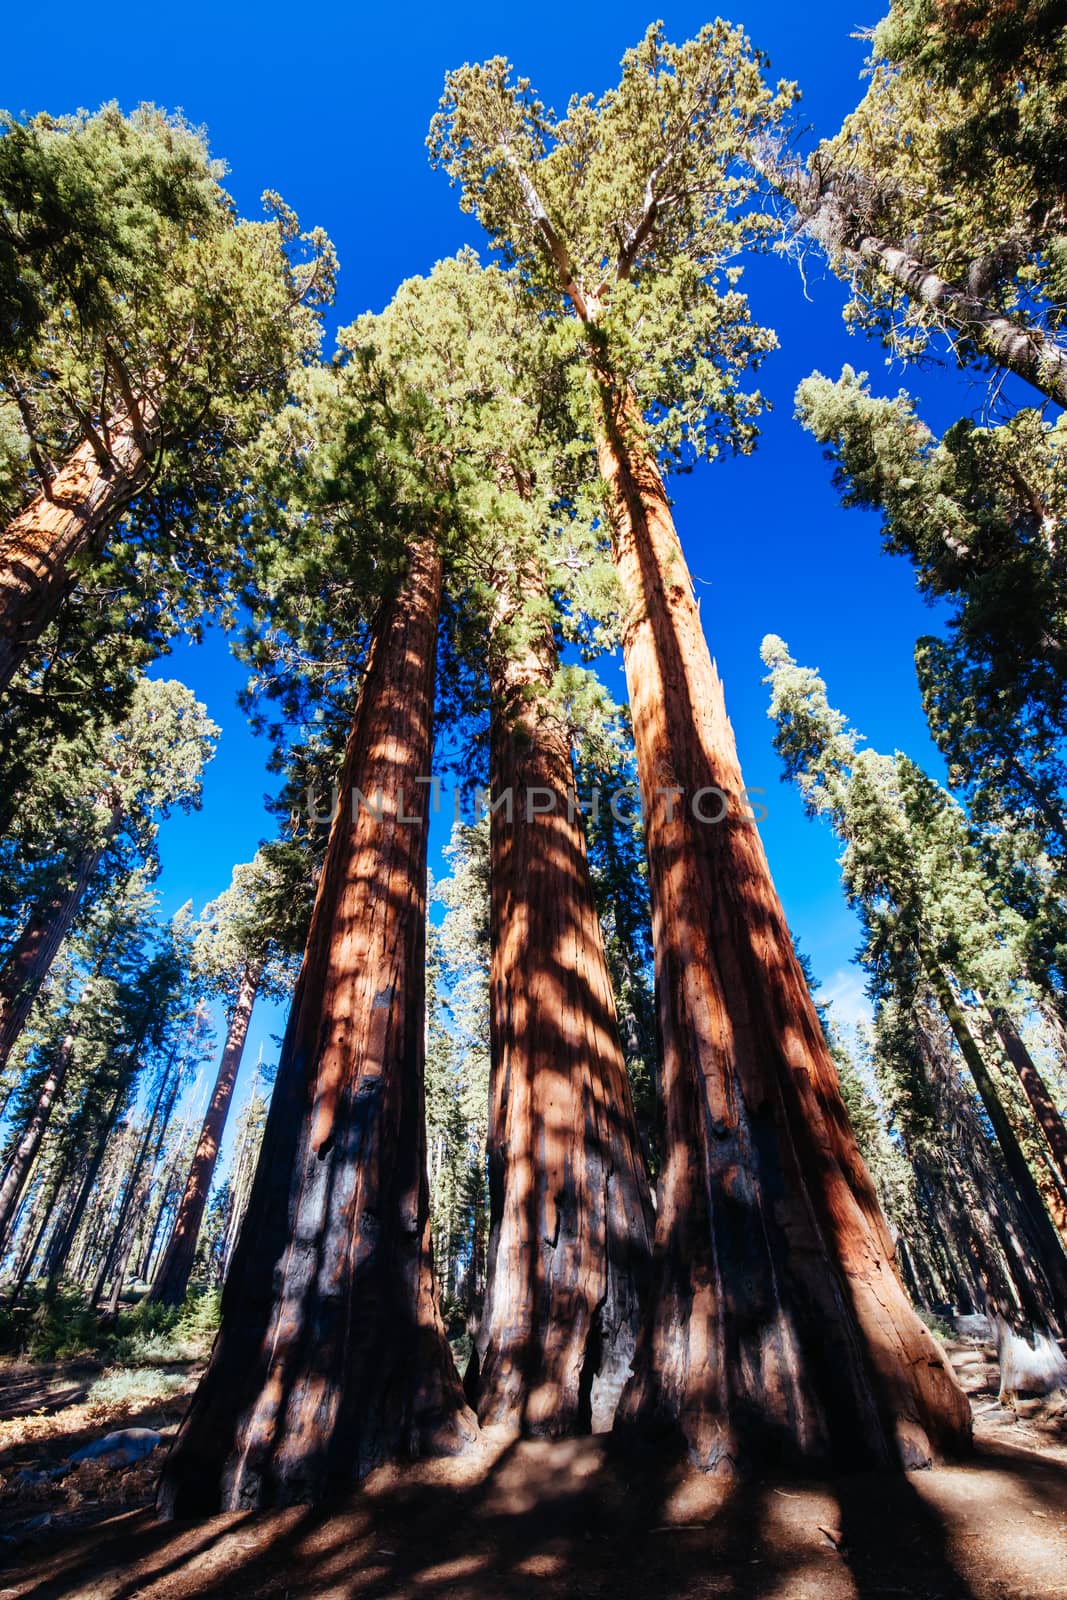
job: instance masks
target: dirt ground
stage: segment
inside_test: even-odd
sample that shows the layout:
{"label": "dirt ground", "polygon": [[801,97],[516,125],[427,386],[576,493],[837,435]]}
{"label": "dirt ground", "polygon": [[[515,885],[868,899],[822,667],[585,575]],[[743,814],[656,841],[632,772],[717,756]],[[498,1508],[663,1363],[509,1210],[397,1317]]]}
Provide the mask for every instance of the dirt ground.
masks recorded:
{"label": "dirt ground", "polygon": [[162,1452],[122,1473],[87,1463],[58,1482],[26,1485],[17,1473],[57,1464],[81,1444],[119,1426],[150,1426],[172,1435],[184,1398],[100,1406],[87,1399],[95,1371],[9,1367],[0,1382],[0,1539],[0,1600],[192,1600],[252,1600],[498,1600],[603,1596],[615,1600],[866,1600],[905,1596],[921,1600],[1047,1600],[1067,1596],[1067,1421],[1063,1401],[1020,1403],[1018,1416],[998,1406],[992,1352],[962,1340],[950,1352],[975,1409],[976,1454],[967,1463],[901,1477],[875,1473],[816,1484],[783,1480],[726,1486],[685,1469],[618,1459],[602,1438],[559,1443],[521,1442],[490,1429],[468,1457],[378,1472],[348,1502],[328,1510],[231,1515],[195,1525],[160,1525],[149,1509]]}

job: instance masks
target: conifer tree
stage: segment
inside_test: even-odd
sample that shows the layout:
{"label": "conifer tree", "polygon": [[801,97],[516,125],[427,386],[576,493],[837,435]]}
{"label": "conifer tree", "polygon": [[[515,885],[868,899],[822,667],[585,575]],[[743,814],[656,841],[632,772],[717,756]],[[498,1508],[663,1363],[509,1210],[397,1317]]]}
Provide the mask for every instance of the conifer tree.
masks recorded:
{"label": "conifer tree", "polygon": [[903,757],[889,758],[857,749],[857,735],[827,702],[825,686],[812,670],[797,667],[780,638],[767,637],[762,651],[770,672],[775,743],[812,813],[826,815],[844,842],[843,875],[849,897],[860,909],[868,935],[866,958],[875,970],[888,963],[896,970],[895,989],[927,983],[951,1029],[992,1124],[1009,1173],[1027,1215],[1038,1260],[1061,1305],[1067,1285],[1067,1261],[991,1071],[965,996],[990,980],[999,986],[1002,1005],[1008,995],[1014,955],[1010,914],[999,912],[967,837],[964,822],[949,798]]}
{"label": "conifer tree", "polygon": [[975,0],[893,0],[889,14],[874,32],[869,88],[836,136],[821,143],[803,168],[766,146],[756,159],[794,207],[793,228],[822,247],[832,267],[855,291],[844,313],[849,324],[878,332],[894,351],[911,357],[925,350],[939,331],[957,363],[1011,372],[1060,405],[1067,401],[1067,350],[1062,337],[1067,290],[1062,243],[1067,212],[1067,173],[1059,130],[1067,103],[1067,53],[1057,1],[988,7]]}
{"label": "conifer tree", "polygon": [[29,861],[29,896],[23,885],[24,918],[13,938],[0,971],[0,1063],[7,1059],[60,947],[78,917],[91,884],[152,860],[157,823],[176,805],[188,810],[199,803],[201,768],[214,751],[213,740],[218,731],[189,690],[176,681],[143,678],[136,689],[127,717],[111,729],[90,765],[79,761],[77,748],[43,773],[44,798],[54,802],[54,811],[39,802],[27,808],[17,837]]}
{"label": "conifer tree", "polygon": [[277,853],[259,852],[252,862],[235,868],[229,888],[205,910],[194,954],[209,987],[224,998],[227,1010],[227,1030],[218,1072],[168,1243],[153,1282],[151,1298],[164,1304],[179,1306],[184,1299],[196,1257],[198,1240],[256,998],[261,992],[280,998],[290,988],[288,966],[306,938],[306,921],[301,915],[303,884],[286,882],[279,872]]}
{"label": "conifer tree", "polygon": [[[227,563],[207,509],[228,491],[227,456],[286,394],[291,369],[316,351],[318,307],[331,292],[334,258],[322,232],[301,236],[294,216],[276,196],[268,196],[270,218],[263,223],[238,222],[201,133],[149,106],[127,117],[108,105],[98,113],[62,118],[5,119],[0,177],[0,411],[25,469],[10,491],[13,513],[0,540],[0,689],[90,571],[96,586],[158,597],[144,618],[191,606],[194,614],[223,592]],[[125,514],[122,537],[111,537]]]}
{"label": "conifer tree", "polygon": [[[447,483],[433,473],[433,445],[443,426],[417,392],[389,374],[364,343],[331,372],[308,373],[304,406],[274,423],[285,443],[256,489],[249,520],[279,518],[278,485],[288,539],[263,546],[256,601],[273,616],[273,633],[261,657],[297,656],[311,638],[348,651],[350,693],[354,648],[372,636],[339,781],[336,807],[253,1188],[224,1291],[220,1332],[209,1367],[164,1470],[159,1503],[167,1515],[316,1500],[399,1453],[460,1449],[474,1434],[441,1322],[432,1270],[424,1121],[426,836],[430,763]],[[311,573],[330,573],[326,607]],[[412,440],[424,451],[431,469],[420,471]]]}
{"label": "conifer tree", "polygon": [[571,732],[560,698],[555,600],[589,540],[588,529],[560,509],[564,499],[580,498],[590,459],[552,451],[553,417],[565,396],[552,344],[530,327],[514,282],[465,255],[400,288],[380,335],[382,357],[395,370],[400,363],[436,397],[449,430],[457,528],[454,579],[488,635],[490,719],[491,1077],[488,1137],[490,1224],[485,1301],[465,1384],[482,1419],[553,1435],[609,1427],[632,1357],[648,1270],[650,1209],[618,1024],[576,799]]}
{"label": "conifer tree", "polygon": [[[766,87],[759,58],[741,32],[719,22],[678,48],[655,26],[624,60],[621,84],[600,99],[574,98],[563,118],[553,118],[500,58],[450,73],[430,146],[545,313],[564,317],[586,370],[584,430],[595,438],[623,604],[622,645],[646,819],[663,1056],[664,1162],[658,1197],[653,1315],[622,1410],[628,1421],[681,1433],[694,1460],[708,1468],[770,1459],[920,1461],[967,1438],[967,1408],[942,1358],[909,1306],[891,1265],[893,1251],[847,1121],[836,1080],[747,806],[720,684],[712,666],[656,457],[750,446],[760,400],[740,390],[742,369],[773,344],[773,335],[752,325],[729,258],[764,231],[745,158],[787,111],[793,91]],[[726,796],[723,826],[704,824],[691,809],[713,790]]]}

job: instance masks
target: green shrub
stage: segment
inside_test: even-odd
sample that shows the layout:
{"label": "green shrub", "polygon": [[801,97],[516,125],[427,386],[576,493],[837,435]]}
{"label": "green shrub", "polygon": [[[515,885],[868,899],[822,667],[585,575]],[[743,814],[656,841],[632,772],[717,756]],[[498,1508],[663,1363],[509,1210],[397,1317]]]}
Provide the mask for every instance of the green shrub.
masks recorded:
{"label": "green shrub", "polygon": [[91,1385],[87,1397],[89,1403],[100,1403],[110,1405],[135,1405],[165,1400],[183,1389],[188,1381],[184,1375],[148,1367],[118,1367],[109,1369]]}

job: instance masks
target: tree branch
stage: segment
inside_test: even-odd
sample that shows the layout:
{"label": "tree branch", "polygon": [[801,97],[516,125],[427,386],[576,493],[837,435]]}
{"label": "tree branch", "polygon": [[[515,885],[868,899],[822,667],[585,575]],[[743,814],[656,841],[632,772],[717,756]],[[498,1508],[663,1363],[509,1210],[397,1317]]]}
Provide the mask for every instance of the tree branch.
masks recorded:
{"label": "tree branch", "polygon": [[583,321],[589,321],[589,309],[584,295],[575,281],[572,264],[566,246],[551,221],[534,184],[508,145],[504,143],[502,147],[505,159],[516,176],[529,219],[539,234],[549,259],[556,269],[563,289]]}

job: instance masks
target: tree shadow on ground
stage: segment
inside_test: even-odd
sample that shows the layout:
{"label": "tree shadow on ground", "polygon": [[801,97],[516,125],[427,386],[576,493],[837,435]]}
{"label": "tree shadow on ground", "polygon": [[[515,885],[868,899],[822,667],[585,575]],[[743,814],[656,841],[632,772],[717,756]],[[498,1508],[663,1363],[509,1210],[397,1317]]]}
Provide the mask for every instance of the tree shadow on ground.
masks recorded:
{"label": "tree shadow on ground", "polygon": [[600,1436],[560,1442],[524,1441],[491,1429],[468,1457],[379,1470],[353,1495],[328,1506],[219,1517],[200,1524],[161,1524],[142,1511],[39,1547],[29,1571],[3,1573],[2,1585],[9,1600],[246,1600],[269,1596],[291,1600],[564,1600],[603,1596],[619,1600],[883,1600],[900,1595],[921,1600],[1038,1600],[1062,1590],[1062,1525],[1067,1497],[1067,1467],[1025,1452],[1000,1450],[961,1466],[908,1476],[872,1472],[821,1483],[782,1479],[734,1484],[703,1476],[664,1456],[624,1454]]}

